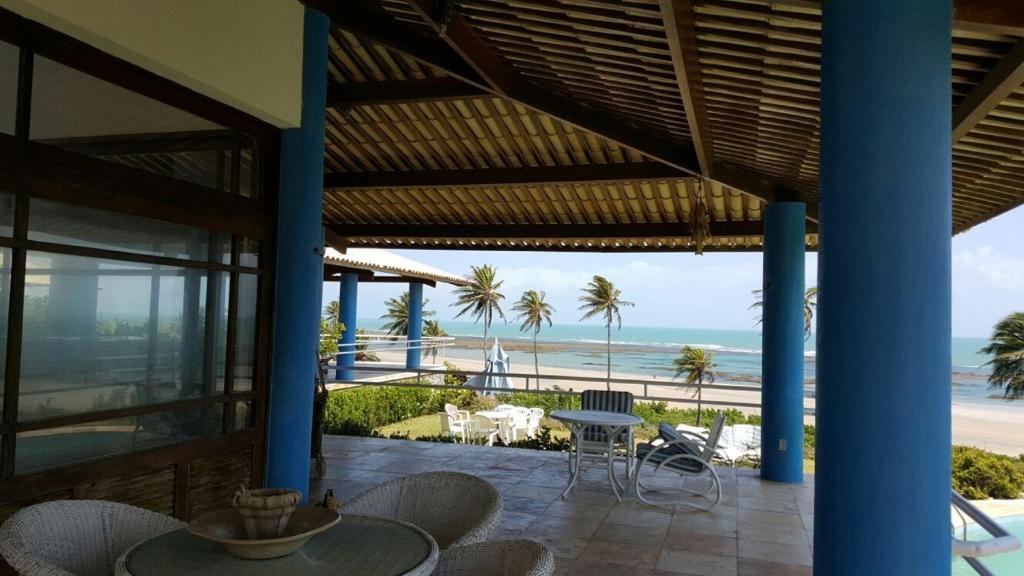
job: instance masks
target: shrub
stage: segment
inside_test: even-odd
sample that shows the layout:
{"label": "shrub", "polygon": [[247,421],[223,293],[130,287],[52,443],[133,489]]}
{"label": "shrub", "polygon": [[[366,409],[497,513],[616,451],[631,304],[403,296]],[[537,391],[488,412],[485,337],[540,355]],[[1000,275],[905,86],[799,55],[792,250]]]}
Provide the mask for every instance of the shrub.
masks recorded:
{"label": "shrub", "polygon": [[543,426],[533,438],[527,438],[506,444],[502,442],[500,438],[495,441],[495,446],[522,448],[539,450],[560,451],[568,451],[570,447],[570,439],[567,437],[562,438],[553,436],[550,428]]}
{"label": "shrub", "polygon": [[544,409],[546,414],[556,410],[580,409],[580,397],[557,386],[553,386],[552,390],[556,391],[569,392],[564,394],[538,394],[522,392],[515,392],[496,395],[497,402],[501,403],[527,407],[539,407]]}
{"label": "shrub", "polygon": [[1019,498],[1024,489],[1024,459],[991,453],[974,447],[954,446],[952,454],[952,473],[953,489],[970,499],[994,498],[1007,499]]}

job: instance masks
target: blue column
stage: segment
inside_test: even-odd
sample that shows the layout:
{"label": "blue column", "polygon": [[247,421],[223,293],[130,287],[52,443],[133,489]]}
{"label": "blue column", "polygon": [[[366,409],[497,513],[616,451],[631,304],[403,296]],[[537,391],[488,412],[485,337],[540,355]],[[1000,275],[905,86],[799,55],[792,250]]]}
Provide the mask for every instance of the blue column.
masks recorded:
{"label": "blue column", "polygon": [[329,19],[318,12],[306,10],[304,25],[303,99],[301,128],[282,131],[277,229],[276,279],[272,365],[267,432],[266,482],[267,486],[297,489],[308,497],[313,394],[318,344],[323,271],[322,205],[323,157]]}
{"label": "blue column", "polygon": [[803,307],[805,287],[805,227],[806,209],[803,203],[768,203],[764,213],[763,299],[762,321],[762,459],[761,478],[778,482],[803,482],[803,448],[804,324]]}
{"label": "blue column", "polygon": [[340,313],[340,321],[344,324],[345,328],[340,342],[339,353],[336,358],[338,379],[345,380],[351,380],[356,376],[353,368],[355,364],[355,349],[357,322],[357,308],[358,274],[346,272],[341,274],[339,299]]}
{"label": "blue column", "polygon": [[421,351],[422,342],[412,342],[422,340],[423,318],[422,314],[423,306],[423,284],[418,282],[411,282],[409,285],[409,299],[408,340],[411,342],[410,347],[407,351],[406,364],[406,368],[411,369],[419,369],[421,364],[422,350]]}
{"label": "blue column", "polygon": [[930,0],[830,0],[823,3],[821,174],[817,372],[817,433],[814,570],[817,575],[950,574],[951,316],[951,2]]}

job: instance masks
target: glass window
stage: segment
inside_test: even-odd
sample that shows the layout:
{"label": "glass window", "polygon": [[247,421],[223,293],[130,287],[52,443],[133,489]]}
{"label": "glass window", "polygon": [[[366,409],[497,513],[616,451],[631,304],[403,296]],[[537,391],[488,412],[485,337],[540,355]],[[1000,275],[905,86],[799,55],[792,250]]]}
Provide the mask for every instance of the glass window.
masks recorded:
{"label": "glass window", "polygon": [[234,430],[241,430],[254,427],[252,421],[252,401],[244,401],[240,402],[236,402],[234,408],[235,412],[234,419]]}
{"label": "glass window", "polygon": [[260,245],[259,241],[251,238],[243,237],[240,239],[239,252],[239,265],[249,267],[259,267],[259,259]]}
{"label": "glass window", "polygon": [[230,191],[232,156],[235,145],[235,132],[207,120],[42,57],[37,56],[34,63],[30,139],[216,189]]}
{"label": "glass window", "polygon": [[110,455],[126,453],[219,434],[222,427],[223,405],[216,404],[206,407],[134,416],[51,429],[18,433],[16,441],[15,470],[20,474],[74,463]]}
{"label": "glass window", "polygon": [[230,275],[225,272],[211,272],[211,289],[207,294],[209,308],[215,311],[211,318],[213,323],[207,333],[214,343],[212,352],[213,376],[216,392],[224,392],[227,343],[227,329],[229,313],[229,285]]}
{"label": "glass window", "polygon": [[239,195],[246,197],[258,197],[258,192],[257,180],[259,167],[257,157],[252,138],[242,136],[240,145],[239,180]]}
{"label": "glass window", "polygon": [[203,368],[205,334],[203,318],[206,304],[207,271],[28,251],[27,260],[18,420],[27,421],[57,416],[124,408],[209,395],[215,391]]}
{"label": "glass window", "polygon": [[13,235],[14,218],[15,208],[15,196],[11,194],[0,192],[0,236],[5,236],[9,237]]}
{"label": "glass window", "polygon": [[17,99],[20,51],[19,47],[0,41],[0,133],[13,135],[15,131],[17,108]]}
{"label": "glass window", "polygon": [[8,335],[8,315],[10,296],[11,272],[11,262],[12,252],[10,248],[2,247],[0,251],[0,402],[2,402],[4,384],[6,377],[6,355]]}
{"label": "glass window", "polygon": [[239,274],[237,319],[235,368],[233,386],[234,391],[249,391],[253,389],[253,381],[257,316],[258,276],[251,274]]}
{"label": "glass window", "polygon": [[207,260],[210,256],[209,249],[210,233],[202,229],[125,215],[109,211],[82,207],[40,199],[31,199],[30,207],[28,239],[37,241],[111,250],[140,254],[194,260]]}

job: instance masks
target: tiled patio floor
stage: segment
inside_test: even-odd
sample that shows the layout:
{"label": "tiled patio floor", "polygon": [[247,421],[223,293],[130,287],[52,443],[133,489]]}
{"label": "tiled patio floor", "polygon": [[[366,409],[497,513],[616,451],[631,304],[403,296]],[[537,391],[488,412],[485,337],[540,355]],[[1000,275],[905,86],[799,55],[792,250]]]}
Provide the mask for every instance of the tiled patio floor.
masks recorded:
{"label": "tiled patio floor", "polygon": [[798,486],[761,482],[754,470],[719,467],[725,494],[720,505],[708,513],[683,507],[674,510],[645,505],[630,495],[616,504],[603,468],[592,466],[565,500],[559,497],[568,477],[566,454],[530,450],[336,436],[325,438],[324,447],[328,462],[328,477],[313,484],[312,494],[317,498],[329,487],[343,501],[379,483],[407,474],[437,470],[454,470],[478,475],[492,482],[503,495],[504,515],[494,538],[526,537],[546,544],[557,558],[557,575],[642,576],[652,575],[753,576],[811,574],[811,549],[813,478]]}

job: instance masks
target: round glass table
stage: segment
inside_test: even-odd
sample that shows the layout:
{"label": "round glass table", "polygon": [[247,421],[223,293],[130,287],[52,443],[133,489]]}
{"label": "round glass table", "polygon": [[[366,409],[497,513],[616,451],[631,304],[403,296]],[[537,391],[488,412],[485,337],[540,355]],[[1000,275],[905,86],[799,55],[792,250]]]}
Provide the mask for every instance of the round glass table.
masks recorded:
{"label": "round glass table", "polygon": [[[602,451],[606,453],[609,484],[618,501],[621,501],[625,488],[614,475],[614,465],[615,455],[614,446],[616,437],[624,430],[642,423],[642,419],[634,415],[621,413],[591,410],[558,410],[550,413],[550,417],[562,422],[570,428],[574,444],[575,454],[569,453],[570,465],[575,457],[575,467],[570,466],[571,474],[568,484],[562,495],[563,499],[571,491],[580,476],[584,444],[583,433],[584,429],[591,426],[602,428],[607,437],[607,445]],[[629,473],[629,466],[627,462],[627,477]]]}
{"label": "round glass table", "polygon": [[298,551],[282,557],[264,560],[247,560],[233,556],[216,543],[194,536],[185,529],[177,530],[140,543],[127,553],[125,560],[126,576],[177,576],[181,574],[219,576],[294,576],[334,574],[357,576],[423,576],[431,574],[438,561],[439,550],[436,541],[423,530],[411,524],[395,520],[366,516],[343,514],[336,525],[315,536]]}

